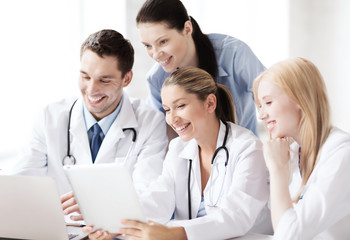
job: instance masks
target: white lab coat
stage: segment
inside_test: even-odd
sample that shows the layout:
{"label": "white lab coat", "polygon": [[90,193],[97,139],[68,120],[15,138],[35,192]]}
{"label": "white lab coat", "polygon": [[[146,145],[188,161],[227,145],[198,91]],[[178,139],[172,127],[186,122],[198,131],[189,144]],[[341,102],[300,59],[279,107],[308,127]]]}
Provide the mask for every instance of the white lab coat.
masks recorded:
{"label": "white lab coat", "polygon": [[[280,239],[287,240],[291,239],[295,240],[308,239],[332,239],[341,240],[350,239],[350,189],[349,185],[350,181],[350,134],[344,132],[334,127],[323,146],[320,153],[320,157],[307,183],[302,191],[303,198],[296,204],[282,215],[275,232],[274,239]],[[290,186],[290,193],[293,198],[299,189],[301,182],[301,177],[298,164],[298,156],[297,154],[299,146],[294,142],[291,147],[292,171]]]}
{"label": "white lab coat", "polygon": [[[141,197],[141,202],[146,216],[156,222],[167,223],[175,210],[175,220],[170,221],[167,225],[184,226],[188,239],[224,239],[244,235],[251,229],[256,221],[266,227],[264,233],[271,233],[272,229],[269,212],[266,207],[269,196],[268,177],[268,172],[263,158],[261,142],[251,131],[229,122],[230,130],[226,145],[229,152],[229,159],[225,175],[224,163],[226,159],[226,153],[221,149],[216,159],[217,168],[211,172],[210,178],[214,177],[212,189],[209,179],[204,191],[205,207],[207,215],[200,218],[196,218],[201,201],[201,176],[197,142],[193,139],[188,142],[182,142],[178,137],[171,142],[164,164],[162,174]],[[188,220],[188,181],[189,159],[192,159],[191,192],[192,217],[196,219]],[[225,126],[221,121],[217,144],[217,148],[222,145],[225,133]],[[210,207],[211,200],[215,201],[219,199],[216,207]],[[213,199],[209,198],[211,189],[213,190]],[[223,187],[220,197],[218,197],[222,183]]]}
{"label": "white lab coat", "polygon": [[[131,145],[133,135],[132,131],[122,131],[123,128],[135,128],[137,135],[136,141],[133,150],[127,160],[126,164],[131,173],[137,190],[144,188],[146,186],[160,175],[168,141],[166,133],[166,126],[164,115],[160,112],[148,106],[140,100],[131,100],[124,91],[123,105],[119,114],[111,126],[102,143],[95,161],[96,164],[118,162],[122,162],[128,151]],[[65,99],[59,102],[48,105],[39,117],[36,125],[33,130],[29,146],[23,153],[14,169],[14,174],[51,176],[55,179],[58,185],[60,194],[71,191],[71,187],[64,173],[62,161],[67,154],[67,132],[69,111],[75,99]],[[88,137],[83,115],[83,101],[80,97],[74,107],[71,115],[70,138],[71,153],[76,159],[76,164],[93,164],[91,154]]]}

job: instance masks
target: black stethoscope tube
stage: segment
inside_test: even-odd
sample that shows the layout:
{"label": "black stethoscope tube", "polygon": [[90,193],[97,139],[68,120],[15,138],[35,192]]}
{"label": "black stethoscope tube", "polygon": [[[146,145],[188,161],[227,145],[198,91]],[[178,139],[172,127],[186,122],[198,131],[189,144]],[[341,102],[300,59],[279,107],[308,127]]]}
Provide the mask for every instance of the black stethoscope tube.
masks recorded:
{"label": "black stethoscope tube", "polygon": [[[213,165],[216,157],[219,151],[223,149],[226,153],[225,169],[227,165],[229,158],[229,153],[227,148],[226,147],[226,143],[229,131],[229,127],[227,123],[225,122],[223,122],[226,128],[225,130],[225,134],[223,143],[220,147],[216,149],[214,153],[211,161],[211,165]],[[192,159],[189,159],[189,163],[188,180],[188,211],[189,219],[192,219],[191,206],[191,192],[190,185],[192,166]],[[212,177],[211,175],[210,177]],[[211,185],[210,187],[212,187]]]}
{"label": "black stethoscope tube", "polygon": [[[68,118],[67,139],[67,153],[66,157],[64,157],[62,162],[64,166],[65,165],[74,165],[76,164],[76,160],[74,156],[70,154],[70,130],[72,111],[74,106],[78,99],[76,99],[73,103],[70,109]],[[131,147],[130,147],[126,157],[125,160],[129,155],[132,147],[136,140],[137,136],[136,130],[133,128],[123,128],[122,131],[124,132],[128,130],[130,130],[133,132],[132,143]]]}
{"label": "black stethoscope tube", "polygon": [[70,109],[69,114],[68,122],[67,135],[67,157],[73,157],[70,154],[70,135],[69,130],[70,132],[71,117],[73,108],[76,103],[78,99],[76,99],[73,103]]}
{"label": "black stethoscope tube", "polygon": [[189,219],[192,219],[191,206],[191,197],[190,182],[191,177],[192,163],[192,159],[189,159],[189,165],[188,180],[188,203],[189,215]]}

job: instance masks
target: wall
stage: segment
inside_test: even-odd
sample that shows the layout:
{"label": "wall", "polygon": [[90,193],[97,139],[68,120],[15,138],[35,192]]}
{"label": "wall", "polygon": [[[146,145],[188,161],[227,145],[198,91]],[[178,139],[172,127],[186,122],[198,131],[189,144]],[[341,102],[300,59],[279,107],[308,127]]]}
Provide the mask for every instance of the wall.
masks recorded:
{"label": "wall", "polygon": [[335,125],[349,132],[350,132],[350,112],[348,103],[350,103],[350,70],[349,72],[350,63],[350,1],[346,0],[335,0],[331,1],[327,0],[290,0],[290,55],[304,57],[314,62],[321,72],[325,80],[331,105],[332,115],[332,120]]}

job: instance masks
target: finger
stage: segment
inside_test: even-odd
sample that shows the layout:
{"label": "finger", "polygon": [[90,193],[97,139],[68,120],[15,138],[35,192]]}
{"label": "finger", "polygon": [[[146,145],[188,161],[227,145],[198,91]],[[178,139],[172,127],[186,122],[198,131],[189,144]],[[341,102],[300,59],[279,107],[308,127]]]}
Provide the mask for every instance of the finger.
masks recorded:
{"label": "finger", "polygon": [[132,237],[130,238],[141,238],[142,236],[142,230],[135,228],[120,228],[119,230],[119,234],[120,233],[128,237],[128,238]]}
{"label": "finger", "polygon": [[102,234],[95,240],[109,240],[114,238],[107,232],[102,232]]}
{"label": "finger", "polygon": [[60,196],[61,203],[63,203],[69,199],[73,197],[74,197],[74,196],[73,192],[69,192]]}
{"label": "finger", "polygon": [[70,219],[74,221],[79,221],[83,220],[83,216],[80,214],[78,215],[74,215],[70,216]]}
{"label": "finger", "polygon": [[89,233],[93,231],[93,226],[91,225],[87,226],[86,226],[82,228],[82,231],[85,233]]}
{"label": "finger", "polygon": [[133,228],[137,228],[140,229],[145,228],[143,227],[147,224],[146,223],[134,220],[123,220],[122,219],[121,224],[129,226]]}
{"label": "finger", "polygon": [[152,226],[155,225],[162,225],[158,223],[151,220],[148,220],[147,223]]}
{"label": "finger", "polygon": [[80,210],[78,205],[76,203],[75,205],[68,207],[64,209],[64,213],[65,215],[75,212],[80,213]]}
{"label": "finger", "polygon": [[65,209],[76,204],[77,204],[76,199],[75,200],[74,196],[68,199],[62,203],[62,208]]}
{"label": "finger", "polygon": [[102,234],[102,233],[99,229],[98,231],[94,231],[96,232],[91,233],[88,235],[89,239],[97,240]]}

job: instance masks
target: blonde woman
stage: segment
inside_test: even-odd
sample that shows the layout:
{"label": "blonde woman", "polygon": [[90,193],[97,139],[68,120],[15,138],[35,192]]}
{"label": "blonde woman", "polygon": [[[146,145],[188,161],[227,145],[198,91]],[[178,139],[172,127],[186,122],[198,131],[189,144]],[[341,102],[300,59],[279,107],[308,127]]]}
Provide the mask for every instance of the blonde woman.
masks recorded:
{"label": "blonde woman", "polygon": [[276,239],[350,239],[350,189],[348,185],[350,181],[350,135],[331,125],[330,114],[330,108],[326,92],[325,84],[320,73],[314,64],[304,58],[292,58],[276,64],[261,74],[254,82],[254,93],[259,112],[259,118],[265,122],[271,139],[263,147],[265,159],[270,175],[271,213]]}
{"label": "blonde woman", "polygon": [[[141,199],[145,215],[149,218],[163,225],[152,222],[145,223],[129,220],[123,222],[129,228],[122,228],[119,232],[132,239],[162,239],[166,240],[175,239],[197,239],[201,240],[226,239],[244,235],[249,231],[267,233],[271,231],[270,216],[266,206],[269,194],[267,180],[268,174],[263,158],[261,142],[252,132],[235,124],[234,107],[230,93],[223,85],[215,83],[210,74],[203,70],[193,67],[185,67],[176,71],[165,80],[162,89],[162,105],[166,113],[166,122],[178,133],[179,137],[172,140],[165,160],[161,177],[156,180],[144,194]],[[109,239],[115,236],[104,232],[98,231],[90,234],[90,239]],[[88,226],[84,231],[93,231]]]}

